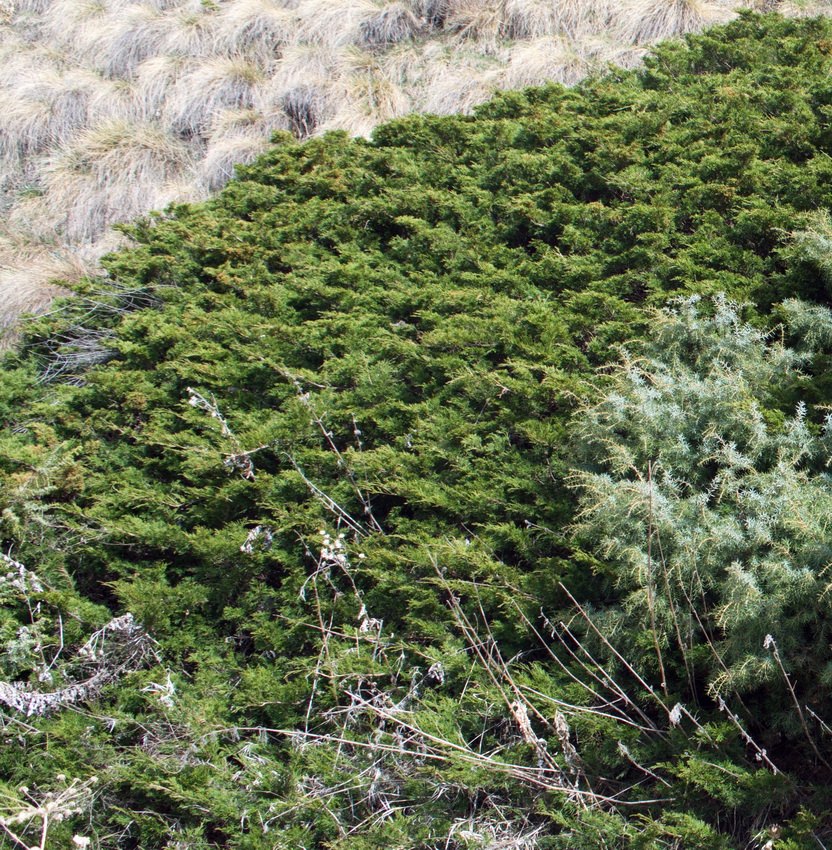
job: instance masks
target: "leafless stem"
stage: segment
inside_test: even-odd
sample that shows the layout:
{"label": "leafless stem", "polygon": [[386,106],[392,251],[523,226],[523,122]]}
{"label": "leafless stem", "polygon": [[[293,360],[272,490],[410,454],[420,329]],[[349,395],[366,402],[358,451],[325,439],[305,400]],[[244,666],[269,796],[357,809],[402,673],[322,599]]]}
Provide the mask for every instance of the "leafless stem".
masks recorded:
{"label": "leafless stem", "polygon": [[772,635],[767,635],[764,642],[764,647],[771,650],[785,681],[793,702],[797,710],[801,725],[805,736],[819,761],[828,768],[830,768],[830,764],[820,753],[807,725],[801,706],[798,700],[789,676],[785,669],[775,640]]}
{"label": "leafless stem", "polygon": [[653,575],[653,559],[652,555],[653,537],[653,471],[652,460],[648,464],[648,527],[647,531],[648,539],[647,589],[651,631],[661,677],[661,688],[667,698],[667,680],[657,629],[655,611],[655,591]]}

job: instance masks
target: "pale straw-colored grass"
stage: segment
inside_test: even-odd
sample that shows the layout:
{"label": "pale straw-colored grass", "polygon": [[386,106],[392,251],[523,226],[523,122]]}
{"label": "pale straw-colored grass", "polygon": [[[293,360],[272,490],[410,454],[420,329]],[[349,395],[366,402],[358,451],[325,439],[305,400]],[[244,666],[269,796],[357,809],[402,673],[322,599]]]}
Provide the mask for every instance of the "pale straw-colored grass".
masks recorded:
{"label": "pale straw-colored grass", "polygon": [[729,20],[736,15],[730,7],[705,0],[624,0],[613,16],[613,25],[620,39],[631,44],[641,44],[657,42],[700,30]]}
{"label": "pale straw-colored grass", "polygon": [[11,37],[3,46],[0,56],[0,91],[6,91],[13,90],[22,80],[32,76],[57,70],[63,70],[70,66],[62,52],[52,48],[28,43]]}
{"label": "pale straw-colored grass", "polygon": [[777,11],[790,17],[811,17],[821,15],[829,15],[832,10],[832,4],[827,0],[790,0],[792,1],[785,0],[777,5]]}
{"label": "pale straw-colored grass", "polygon": [[348,62],[345,51],[311,43],[302,42],[289,47],[284,51],[273,72],[264,90],[274,95],[278,95],[283,91],[305,84],[318,84],[325,85],[337,79],[346,69]]}
{"label": "pale straw-colored grass", "polygon": [[19,158],[30,156],[44,150],[50,141],[51,107],[48,101],[19,98],[13,93],[0,91],[0,156]]}
{"label": "pale straw-colored grass", "polygon": [[27,248],[8,239],[1,239],[0,244],[0,350],[9,346],[15,338],[7,330],[16,324],[19,316],[24,313],[38,314],[47,311],[56,297],[68,294],[69,290],[59,282],[75,283],[85,276],[96,274],[96,266],[85,261],[74,252],[51,250],[43,248]]}
{"label": "pale straw-colored grass", "polygon": [[186,0],[164,14],[167,25],[161,49],[152,55],[169,55],[201,58],[224,52],[219,46],[219,17],[213,4],[204,3],[199,0]]}
{"label": "pale straw-colored grass", "polygon": [[201,61],[176,81],[171,88],[162,109],[161,121],[172,131],[187,137],[204,136],[217,114],[225,109],[253,107],[258,97],[258,90],[267,82],[267,77],[256,63],[236,56],[217,56]]}
{"label": "pale straw-colored grass", "polygon": [[461,41],[475,44],[480,49],[485,52],[494,52],[501,40],[508,37],[504,8],[504,0],[454,0],[449,9],[445,19],[445,27]]}
{"label": "pale straw-colored grass", "polygon": [[289,128],[301,139],[305,139],[311,136],[322,127],[332,118],[332,111],[330,105],[333,99],[329,87],[313,83],[299,85],[283,91],[278,102],[280,113],[285,116],[289,123]]}
{"label": "pale straw-colored grass", "polygon": [[387,48],[400,42],[416,38],[424,33],[426,21],[414,11],[411,4],[402,0],[391,0],[379,6],[377,10],[367,15],[359,24],[357,42],[364,47]]}
{"label": "pale straw-colored grass", "polygon": [[209,146],[221,140],[243,136],[253,139],[264,139],[267,143],[269,138],[276,130],[289,130],[289,121],[286,115],[281,112],[266,114],[254,108],[244,108],[242,109],[231,109],[218,113],[211,125],[208,140]]}
{"label": "pale straw-colored grass", "polygon": [[[95,117],[95,103],[100,104],[102,91],[109,93],[110,86],[98,75],[81,67],[67,70],[45,69],[35,73],[21,74],[16,85],[0,92],[0,97],[7,96],[14,101],[12,113],[28,113],[30,104],[33,115],[43,112],[36,120],[42,121],[42,127],[38,130],[30,125],[29,130],[41,135],[45,144],[54,145],[64,143],[71,134],[82,128]],[[24,132],[24,125],[33,120],[24,118],[18,125],[17,118],[0,114],[0,123],[4,136],[12,138]]]}
{"label": "pale straw-colored grass", "polygon": [[490,99],[499,88],[498,75],[505,62],[496,57],[479,54],[474,51],[457,49],[447,46],[433,45],[425,53],[425,83],[419,90],[418,111],[439,114],[470,113],[474,108]]}
{"label": "pale straw-colored grass", "polygon": [[35,216],[46,227],[45,234],[62,233],[73,242],[90,242],[102,234],[110,224],[131,219],[148,210],[161,207],[169,195],[169,183],[183,180],[183,174],[193,168],[187,145],[175,137],[151,125],[116,121],[105,121],[78,134],[71,145],[60,147],[43,165],[41,182],[42,194],[20,203],[10,218],[14,225],[31,227]]}
{"label": "pale straw-colored grass", "polygon": [[40,18],[40,34],[36,43],[43,46],[49,46],[60,52],[73,64],[98,68],[98,62],[103,52],[108,52],[113,33],[109,23],[107,0],[53,0],[51,7]]}
{"label": "pale straw-colored grass", "polygon": [[222,188],[234,175],[234,166],[240,164],[246,164],[252,162],[269,148],[270,144],[268,136],[241,133],[237,135],[227,135],[209,143],[205,155],[200,161],[198,168],[199,180],[208,192],[215,192]]}
{"label": "pale straw-colored grass", "polygon": [[634,69],[642,65],[643,61],[650,51],[648,47],[636,45],[624,45],[613,40],[607,40],[606,44],[605,59],[606,64],[620,67],[626,69]]}
{"label": "pale straw-colored grass", "polygon": [[122,79],[112,79],[101,77],[102,83],[93,89],[90,102],[90,109],[91,123],[109,119],[127,121],[144,120],[145,116],[144,105],[135,81]]}
{"label": "pale straw-colored grass", "polygon": [[35,15],[39,15],[48,10],[51,5],[52,0],[15,0],[12,2],[7,1],[2,5],[14,15],[28,14]]}
{"label": "pale straw-colored grass", "polygon": [[581,41],[585,35],[602,33],[608,30],[612,12],[616,5],[610,0],[505,0],[505,30],[510,38],[517,41],[535,40],[544,37],[566,37]]}
{"label": "pale straw-colored grass", "polygon": [[444,29],[446,18],[455,0],[412,0],[411,5],[415,13],[421,17],[429,28],[435,33],[441,33]]}
{"label": "pale straw-colored grass", "polygon": [[333,114],[333,104],[338,98],[334,83],[346,74],[349,64],[345,51],[302,43],[287,48],[278,62],[270,79],[258,92],[256,108],[272,122],[278,122],[282,117],[289,120],[291,129],[302,139],[310,136],[331,119]]}
{"label": "pale straw-colored grass", "polygon": [[42,267],[28,259],[15,269],[0,269],[0,351],[11,341],[3,331],[14,324],[22,313],[40,314],[46,311],[55,298],[69,293],[68,289],[60,285],[60,281],[66,281],[72,271],[71,267],[58,264]]}
{"label": "pale straw-colored grass", "polygon": [[604,45],[585,41],[579,45],[566,39],[550,38],[539,38],[519,45],[512,50],[508,64],[496,77],[500,89],[512,89],[528,87],[539,84],[541,80],[549,80],[569,86],[573,85],[593,72],[603,67],[606,59]]}
{"label": "pale straw-colored grass", "polygon": [[336,3],[331,0],[304,0],[297,8],[298,24],[295,36],[296,42],[301,43],[305,42],[331,48],[336,48],[352,44],[357,44],[360,40],[362,23],[378,13],[381,6],[373,0],[342,0]]}
{"label": "pale straw-colored grass", "polygon": [[475,108],[490,100],[499,89],[499,82],[495,72],[482,72],[478,75],[473,76],[458,70],[443,77],[436,87],[425,93],[421,111],[442,115],[447,115],[459,113],[470,114]]}
{"label": "pale straw-colored grass", "polygon": [[174,88],[181,78],[196,68],[198,64],[198,60],[174,54],[165,54],[147,59],[138,66],[135,77],[135,100],[141,116],[145,120],[154,122],[162,120],[163,108]]}
{"label": "pale straw-colored grass", "polygon": [[413,104],[397,81],[391,77],[384,63],[372,52],[353,48],[345,52],[343,74],[335,83],[338,108],[329,122],[321,125],[321,132],[330,129],[345,129],[355,136],[369,136],[375,126],[413,111]]}
{"label": "pale straw-colored grass", "polygon": [[274,0],[236,0],[236,2],[223,4],[217,15],[217,50],[223,54],[242,53],[265,67],[271,67],[280,56],[285,47],[294,40],[297,29],[297,15],[283,4]]}
{"label": "pale straw-colored grass", "polygon": [[91,63],[112,78],[130,79],[137,68],[145,59],[163,52],[172,26],[171,18],[149,2],[138,3],[109,16],[102,23],[93,50],[97,48],[95,57],[91,58]]}
{"label": "pale straw-colored grass", "polygon": [[421,40],[411,40],[393,45],[382,54],[382,59],[390,74],[395,78],[416,84],[424,78],[425,60],[426,51],[431,49],[432,42]]}
{"label": "pale straw-colored grass", "polygon": [[564,22],[559,11],[559,4],[554,0],[506,0],[504,7],[505,24],[503,28],[510,39],[520,41],[531,40],[561,35],[564,28]]}

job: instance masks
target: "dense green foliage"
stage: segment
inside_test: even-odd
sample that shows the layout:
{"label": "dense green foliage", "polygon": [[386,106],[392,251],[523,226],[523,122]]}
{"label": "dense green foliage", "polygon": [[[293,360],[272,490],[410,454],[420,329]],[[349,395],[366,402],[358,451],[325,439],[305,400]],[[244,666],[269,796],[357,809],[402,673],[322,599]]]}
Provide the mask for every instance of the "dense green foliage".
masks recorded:
{"label": "dense green foliage", "polygon": [[[824,309],[790,301],[827,302],[826,208],[832,206],[832,24],[747,16],[723,29],[660,49],[644,72],[612,74],[569,91],[557,86],[500,96],[473,117],[415,117],[380,127],[370,143],[335,134],[300,145],[286,138],[208,204],[179,208],[130,229],[137,247],[110,259],[111,291],[88,291],[30,329],[24,347],[6,359],[1,397],[0,536],[15,559],[2,590],[3,677],[52,694],[76,684],[51,710],[25,717],[5,690],[7,743],[0,764],[11,811],[24,783],[35,800],[58,784],[97,776],[91,810],[54,826],[56,843],[79,831],[101,847],[743,847],[814,847],[825,838],[832,747],[820,721],[829,695],[827,435],[822,426],[832,330]],[[709,320],[688,305],[664,316],[650,311],[672,295],[721,293],[750,303],[744,318],[762,330],[782,319],[790,337],[777,345],[719,300]],[[641,363],[588,377],[621,356],[619,344],[650,332]],[[143,629],[110,619],[130,612]],[[110,361],[77,371],[106,350]]]}

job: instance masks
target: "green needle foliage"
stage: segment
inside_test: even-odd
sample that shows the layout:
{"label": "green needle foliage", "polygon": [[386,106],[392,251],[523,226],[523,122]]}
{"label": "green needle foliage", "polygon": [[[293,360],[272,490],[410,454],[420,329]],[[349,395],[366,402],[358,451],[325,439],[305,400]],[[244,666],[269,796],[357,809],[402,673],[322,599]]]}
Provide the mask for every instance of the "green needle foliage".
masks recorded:
{"label": "green needle foliage", "polygon": [[[6,357],[0,393],[0,536],[11,561],[0,629],[8,657],[0,684],[8,742],[0,757],[7,826],[35,844],[41,834],[107,847],[352,848],[585,847],[813,847],[829,838],[827,691],[828,442],[824,422],[831,330],[826,311],[831,180],[832,24],[745,15],[725,28],[659,49],[644,71],[500,96],[472,117],[413,117],[380,127],[370,142],[333,134],[301,144],[286,136],[208,204],[176,207],[128,229],[136,247],[109,258],[110,287],[87,283],[53,315],[30,326],[20,351]],[[727,294],[699,314],[688,300],[657,314],[669,296]],[[47,802],[68,799],[61,821],[44,820]],[[733,301],[749,302],[742,322]]]}

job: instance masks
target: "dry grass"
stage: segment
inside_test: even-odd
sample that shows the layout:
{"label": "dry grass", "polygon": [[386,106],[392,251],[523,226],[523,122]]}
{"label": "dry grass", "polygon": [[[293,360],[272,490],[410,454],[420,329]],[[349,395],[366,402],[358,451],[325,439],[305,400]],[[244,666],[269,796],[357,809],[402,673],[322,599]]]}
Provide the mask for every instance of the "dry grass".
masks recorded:
{"label": "dry grass", "polygon": [[522,88],[534,85],[541,79],[550,79],[565,85],[572,85],[592,73],[604,67],[608,53],[608,47],[604,43],[587,41],[579,44],[563,39],[553,38],[539,38],[518,46],[512,53],[507,67],[499,74],[500,89]]}
{"label": "dry grass", "polygon": [[258,94],[257,108],[274,123],[276,116],[283,116],[289,123],[289,127],[302,139],[313,134],[330,120],[333,114],[333,104],[336,99],[333,82],[342,78],[349,66],[344,51],[310,44],[297,44],[286,49],[276,67],[275,72]]}
{"label": "dry grass", "polygon": [[426,27],[426,21],[416,13],[410,4],[401,0],[394,0],[383,4],[377,11],[364,18],[359,25],[358,42],[364,46],[385,49],[400,42],[419,37]]}
{"label": "dry grass", "polygon": [[197,61],[175,54],[152,57],[144,61],[137,69],[134,87],[135,94],[134,99],[137,108],[140,112],[140,117],[148,121],[160,121],[163,109],[170,92],[183,76],[194,69]]}
{"label": "dry grass", "polygon": [[14,268],[0,270],[0,347],[4,338],[2,331],[13,324],[18,316],[23,313],[43,313],[57,296],[70,292],[56,281],[66,281],[74,271],[74,267],[69,264],[49,263],[34,263],[29,260]]}
{"label": "dry grass", "polygon": [[271,65],[286,46],[292,42],[295,30],[295,15],[285,5],[274,0],[237,0],[237,2],[226,4],[220,10],[217,22],[218,33],[217,46],[222,53],[242,52],[256,61],[265,65]]}
{"label": "dry grass", "polygon": [[363,22],[379,12],[379,5],[371,0],[341,0],[335,3],[330,0],[303,0],[298,8],[297,27],[294,40],[300,43],[318,44],[325,47],[335,48],[358,43]]}
{"label": "dry grass", "polygon": [[269,148],[269,139],[260,135],[239,134],[227,136],[209,144],[204,157],[199,164],[200,179],[209,192],[214,192],[221,188],[233,177],[235,165],[249,163]]}
{"label": "dry grass", "polygon": [[[96,42],[106,33],[103,28],[107,18],[107,5],[101,0],[55,0],[41,16],[41,29],[38,40],[38,44],[51,46],[66,56],[68,60],[81,64],[88,64],[95,59]],[[108,31],[105,36],[112,36]]]}
{"label": "dry grass", "polygon": [[[810,17],[829,13],[829,6],[828,2],[817,2],[817,0],[793,0],[793,2],[788,2],[788,0],[782,0],[776,4],[777,10],[785,15],[793,17]],[[771,7],[771,0],[758,0],[758,3],[751,3],[752,7],[756,6]]]}
{"label": "dry grass", "polygon": [[42,193],[18,203],[10,216],[12,225],[39,230],[42,238],[55,238],[61,234],[73,242],[88,243],[102,235],[110,224],[131,219],[146,211],[150,202],[151,208],[157,208],[170,197],[169,183],[181,182],[184,173],[192,166],[187,146],[174,136],[151,125],[116,121],[106,121],[85,130],[75,137],[72,144],[58,148],[43,164],[41,177]]}
{"label": "dry grass", "polygon": [[305,139],[313,135],[320,126],[325,125],[330,111],[329,106],[330,99],[326,87],[314,84],[302,84],[283,91],[280,96],[279,105],[280,110],[285,114],[289,122],[289,128],[301,139]]}
{"label": "dry grass", "polygon": [[622,4],[613,17],[613,23],[622,40],[632,44],[643,44],[665,40],[730,20],[734,15],[733,10],[725,5],[705,0],[631,0]]}
{"label": "dry grass", "polygon": [[47,311],[55,298],[70,291],[56,282],[76,283],[84,277],[95,273],[95,265],[86,262],[74,252],[52,252],[42,249],[27,249],[8,238],[0,243],[0,350],[9,346],[14,340],[14,333],[9,331],[16,323],[19,316],[24,313],[38,314]]}
{"label": "dry grass", "polygon": [[612,12],[616,5],[609,0],[506,0],[505,4],[506,30],[511,38],[518,41],[534,40],[545,37],[564,36],[573,39],[579,39],[588,33],[602,33],[608,28]]}
{"label": "dry grass", "polygon": [[102,33],[105,37],[98,42],[98,55],[93,61],[95,67],[111,78],[130,79],[141,62],[152,56],[165,53],[171,25],[170,19],[150,3],[140,3],[109,16],[103,23]]}
{"label": "dry grass", "polygon": [[172,55],[190,57],[206,57],[212,55],[218,47],[217,16],[212,6],[197,0],[188,0],[169,11],[166,15],[166,29],[162,50],[154,54]]}
{"label": "dry grass", "polygon": [[267,78],[257,64],[242,58],[220,56],[203,61],[181,76],[167,91],[162,111],[162,121],[166,129],[185,138],[204,137],[216,115],[221,111],[234,108],[250,108],[256,103],[258,88],[265,83]]}
{"label": "dry grass", "polygon": [[340,106],[329,121],[320,125],[322,131],[339,128],[358,136],[369,135],[377,124],[405,115],[412,110],[412,103],[394,77],[389,73],[386,65],[374,53],[354,48],[344,52],[342,72],[336,83],[336,101]]}
{"label": "dry grass", "polygon": [[472,50],[454,49],[433,43],[424,52],[424,74],[423,83],[419,90],[421,96],[417,103],[418,111],[439,114],[468,113],[492,97],[499,87],[497,77],[504,64],[503,60],[492,55],[484,55]]}
{"label": "dry grass", "polygon": [[[8,223],[23,230],[32,244],[44,239],[50,247],[97,257],[112,223],[141,214],[170,201],[199,198],[220,188],[232,174],[235,161],[248,162],[267,146],[272,131],[287,128],[303,139],[336,127],[367,136],[378,123],[414,110],[441,113],[468,112],[499,90],[555,81],[570,85],[609,62],[629,67],[638,64],[647,44],[728,19],[735,4],[763,10],[772,4],[794,16],[831,12],[831,0],[289,0],[0,0],[0,207]],[[1,269],[6,305],[19,303],[8,294],[11,280],[21,292],[20,304],[31,303],[38,286],[51,293],[39,266],[6,251]]]}
{"label": "dry grass", "polygon": [[[205,154],[197,165],[200,183],[207,192],[215,192],[233,177],[235,164],[249,163],[269,148],[271,132],[291,129],[290,122],[282,112],[276,112],[269,116],[264,115],[255,108],[227,110],[217,115],[212,125]],[[263,133],[267,127],[270,133]]]}
{"label": "dry grass", "polygon": [[459,40],[465,42],[473,42],[482,51],[488,53],[495,52],[499,43],[508,36],[505,15],[505,0],[456,0],[451,6],[444,23],[448,30],[456,35]]}

